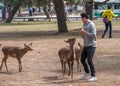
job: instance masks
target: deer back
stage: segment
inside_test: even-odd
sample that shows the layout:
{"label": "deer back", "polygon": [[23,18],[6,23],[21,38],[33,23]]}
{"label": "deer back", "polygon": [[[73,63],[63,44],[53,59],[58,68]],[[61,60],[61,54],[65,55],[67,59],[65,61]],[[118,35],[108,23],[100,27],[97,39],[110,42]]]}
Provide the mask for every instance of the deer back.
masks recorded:
{"label": "deer back", "polygon": [[15,58],[21,54],[23,52],[21,52],[23,48],[12,46],[6,46],[2,48],[2,51],[5,56],[10,56]]}
{"label": "deer back", "polygon": [[4,56],[10,56],[14,58],[21,58],[26,52],[27,54],[27,52],[32,50],[32,48],[30,48],[30,47],[26,45],[24,48],[13,46],[6,46],[2,48],[2,53],[3,51]]}

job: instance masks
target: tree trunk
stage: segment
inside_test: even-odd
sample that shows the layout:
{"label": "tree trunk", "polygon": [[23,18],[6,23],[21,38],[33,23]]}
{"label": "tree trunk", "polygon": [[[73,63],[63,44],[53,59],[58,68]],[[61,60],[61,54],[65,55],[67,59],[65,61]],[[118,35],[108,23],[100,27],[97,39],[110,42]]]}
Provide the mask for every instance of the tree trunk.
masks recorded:
{"label": "tree trunk", "polygon": [[18,12],[20,15],[21,13],[21,9],[19,7]]}
{"label": "tree trunk", "polygon": [[68,32],[66,21],[65,11],[64,7],[64,3],[63,0],[55,0],[53,1],[55,5],[55,9],[58,23],[58,32],[61,32],[59,33],[64,32]]}
{"label": "tree trunk", "polygon": [[38,12],[41,12],[41,9],[39,5],[38,10],[39,8]]}
{"label": "tree trunk", "polygon": [[43,11],[44,11],[46,16],[47,16],[48,19],[50,19],[50,15],[48,11],[46,6],[43,7]]}
{"label": "tree trunk", "polygon": [[93,0],[92,0],[88,2],[86,2],[85,6],[85,10],[89,16],[89,19],[92,20],[93,20]]}
{"label": "tree trunk", "polygon": [[88,0],[90,1],[86,0],[83,0],[83,1],[85,5],[85,11],[88,13],[90,20],[93,20],[93,3],[102,4],[107,2],[111,0],[105,0],[102,2],[96,2],[93,0]]}
{"label": "tree trunk", "polygon": [[4,22],[5,23],[11,23],[12,20],[14,16],[19,8],[21,4],[21,0],[19,0],[19,2],[15,5],[11,11],[9,16],[8,17]]}

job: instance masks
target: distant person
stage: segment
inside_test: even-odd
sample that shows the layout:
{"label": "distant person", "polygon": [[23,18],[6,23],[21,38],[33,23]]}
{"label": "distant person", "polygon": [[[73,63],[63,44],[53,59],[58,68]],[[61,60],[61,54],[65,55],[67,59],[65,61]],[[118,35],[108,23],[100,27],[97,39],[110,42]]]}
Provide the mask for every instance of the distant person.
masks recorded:
{"label": "distant person", "polygon": [[95,71],[94,62],[93,64],[93,59],[95,52],[97,43],[96,38],[96,27],[94,23],[90,20],[89,21],[88,14],[86,13],[82,13],[81,16],[83,24],[83,28],[81,28],[80,33],[81,34],[84,41],[84,46],[81,56],[81,62],[84,68],[85,74],[84,73],[81,77],[81,79],[88,79],[86,78],[91,77],[87,80],[90,81],[96,81],[97,79]]}
{"label": "distant person", "polygon": [[68,9],[69,15],[72,14],[73,9],[72,5],[68,5]]}
{"label": "distant person", "polygon": [[54,15],[55,11],[54,6],[52,6],[51,5],[50,10],[49,12],[51,17]]}
{"label": "distant person", "polygon": [[65,3],[65,12],[66,20],[69,20],[69,11],[68,13],[69,7],[69,3]]}
{"label": "distant person", "polygon": [[29,16],[32,16],[33,11],[32,7],[29,7],[28,11],[29,9]]}
{"label": "distant person", "polygon": [[81,9],[80,5],[78,3],[77,8],[77,15],[80,13]]}
{"label": "distant person", "polygon": [[112,17],[116,17],[118,16],[113,13],[110,5],[108,5],[107,9],[102,13],[102,17],[106,17],[106,21],[109,21],[105,23],[105,29],[103,35],[102,33],[102,37],[103,39],[105,35],[108,30],[109,27],[109,38],[112,38]]}
{"label": "distant person", "polygon": [[37,10],[33,7],[32,9],[33,13]]}

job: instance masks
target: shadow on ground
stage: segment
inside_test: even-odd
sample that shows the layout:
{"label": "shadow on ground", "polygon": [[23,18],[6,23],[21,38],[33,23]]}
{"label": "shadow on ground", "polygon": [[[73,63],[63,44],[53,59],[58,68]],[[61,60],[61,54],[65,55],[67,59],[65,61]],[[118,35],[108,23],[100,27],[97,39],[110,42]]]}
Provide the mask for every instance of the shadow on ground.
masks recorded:
{"label": "shadow on ground", "polygon": [[[61,84],[69,84],[67,83],[71,84],[76,83],[83,81],[81,82],[88,82],[86,80],[74,79],[68,78],[64,78],[64,79],[57,76],[54,76],[50,77],[43,77],[44,80],[49,84],[58,84],[56,85]],[[42,84],[42,83],[41,82],[41,84]]]}
{"label": "shadow on ground", "polygon": [[0,74],[6,74],[11,75],[15,73],[10,72],[0,72]]}
{"label": "shadow on ground", "polygon": [[[0,39],[3,40],[8,40],[17,39],[15,40],[20,39],[24,39],[22,38],[30,39],[34,39],[32,38],[36,39],[40,38],[38,39],[44,39],[53,38],[51,39],[58,38],[66,38],[71,36],[72,37],[80,37],[79,30],[80,29],[73,29],[75,30],[70,30],[69,33],[58,33],[55,31],[26,31],[16,32],[18,31],[14,32],[0,32]],[[120,30],[113,30],[113,38],[120,38]],[[101,34],[104,32],[102,30],[98,30],[100,31],[97,31],[97,37],[100,38],[101,38]],[[107,34],[108,36],[108,33]]]}

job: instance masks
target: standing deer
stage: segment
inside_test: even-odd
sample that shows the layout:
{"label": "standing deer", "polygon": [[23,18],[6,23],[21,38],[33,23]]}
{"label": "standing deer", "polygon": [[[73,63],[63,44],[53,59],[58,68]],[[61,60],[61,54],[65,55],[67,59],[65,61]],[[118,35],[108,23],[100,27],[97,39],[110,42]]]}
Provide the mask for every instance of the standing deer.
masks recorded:
{"label": "standing deer", "polygon": [[70,38],[72,39],[68,39],[67,41],[64,41],[69,44],[69,47],[61,48],[58,53],[61,63],[62,67],[63,77],[64,77],[66,70],[66,63],[68,63],[69,69],[69,75],[68,73],[69,77],[71,74],[71,78],[73,78],[73,71],[74,57],[74,46],[76,39],[77,38]]}
{"label": "standing deer", "polygon": [[82,46],[79,42],[78,44],[79,48],[77,46],[75,49],[75,59],[77,63],[77,70],[81,72],[80,64],[80,60],[83,47]]}
{"label": "standing deer", "polygon": [[14,46],[4,46],[2,49],[3,55],[4,53],[4,59],[3,57],[2,61],[0,68],[1,71],[3,64],[4,63],[5,63],[6,69],[7,73],[8,71],[8,70],[6,62],[9,56],[10,56],[17,59],[18,60],[19,68],[19,72],[23,71],[22,70],[22,64],[21,59],[28,51],[32,51],[33,50],[30,46],[33,44],[31,43],[28,45],[24,44],[24,48],[22,48]]}

